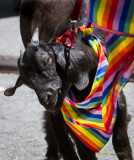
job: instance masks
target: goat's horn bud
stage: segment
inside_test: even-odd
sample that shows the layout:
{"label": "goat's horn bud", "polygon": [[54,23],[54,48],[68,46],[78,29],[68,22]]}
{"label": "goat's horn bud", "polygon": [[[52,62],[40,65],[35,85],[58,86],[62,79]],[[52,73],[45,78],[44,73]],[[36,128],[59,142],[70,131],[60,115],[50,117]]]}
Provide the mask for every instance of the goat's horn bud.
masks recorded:
{"label": "goat's horn bud", "polygon": [[20,55],[22,58],[23,54],[23,51],[21,49],[20,51]]}
{"label": "goat's horn bud", "polygon": [[31,41],[32,43],[32,41],[39,42],[39,30],[40,29],[36,28],[33,34]]}

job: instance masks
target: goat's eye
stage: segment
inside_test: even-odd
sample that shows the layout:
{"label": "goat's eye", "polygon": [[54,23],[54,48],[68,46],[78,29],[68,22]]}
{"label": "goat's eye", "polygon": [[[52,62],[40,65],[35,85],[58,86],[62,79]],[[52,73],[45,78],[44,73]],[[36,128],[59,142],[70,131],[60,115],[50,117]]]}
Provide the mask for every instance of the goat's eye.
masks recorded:
{"label": "goat's eye", "polygon": [[46,57],[42,59],[42,63],[44,66],[49,65],[53,64],[52,63],[52,58],[48,57]]}

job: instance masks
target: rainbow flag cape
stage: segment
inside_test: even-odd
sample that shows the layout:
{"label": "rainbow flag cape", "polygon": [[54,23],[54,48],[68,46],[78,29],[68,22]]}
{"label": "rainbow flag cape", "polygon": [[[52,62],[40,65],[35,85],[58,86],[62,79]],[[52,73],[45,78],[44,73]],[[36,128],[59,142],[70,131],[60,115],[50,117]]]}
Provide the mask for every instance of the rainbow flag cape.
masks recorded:
{"label": "rainbow flag cape", "polygon": [[90,0],[86,11],[86,15],[90,21],[97,27],[106,31],[106,35],[107,53],[103,44],[100,40],[91,33],[92,28],[81,28],[85,35],[85,42],[89,44],[93,49],[97,55],[99,60],[97,71],[94,80],[92,88],[87,98],[82,102],[78,102],[71,90],[64,100],[63,105],[61,109],[64,119],[68,125],[76,135],[87,147],[95,152],[99,152],[104,146],[108,141],[112,133],[114,125],[116,120],[117,112],[117,102],[118,96],[120,92],[125,85],[129,80],[132,73],[134,69],[134,9],[134,0]]}
{"label": "rainbow flag cape", "polygon": [[112,54],[107,53],[107,59],[106,56],[106,51],[104,46],[102,42],[96,37],[92,34],[88,34],[91,33],[92,28],[81,27],[85,35],[85,42],[89,44],[93,49],[98,56],[99,62],[98,66],[93,85],[91,91],[88,96],[84,101],[79,103],[75,97],[71,90],[70,90],[68,94],[65,98],[61,109],[64,119],[68,125],[73,131],[76,135],[87,147],[96,152],[100,151],[108,141],[112,133],[112,132],[116,118],[117,112],[117,99],[120,91],[123,87],[128,81],[134,68],[134,62],[133,64],[134,56],[134,42],[134,38],[130,38],[117,36],[116,39],[116,43],[111,44],[109,40],[109,49]]}

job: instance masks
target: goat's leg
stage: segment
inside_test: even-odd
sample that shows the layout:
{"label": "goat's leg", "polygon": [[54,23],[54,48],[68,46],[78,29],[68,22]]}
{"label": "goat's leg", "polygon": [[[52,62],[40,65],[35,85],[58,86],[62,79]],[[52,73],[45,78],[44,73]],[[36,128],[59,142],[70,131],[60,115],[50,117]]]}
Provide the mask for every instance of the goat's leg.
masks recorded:
{"label": "goat's leg", "polygon": [[45,120],[44,127],[43,125],[46,134],[46,138],[45,139],[47,143],[48,146],[46,155],[47,159],[44,160],[58,160],[59,158],[58,159],[58,154],[57,143],[53,134],[50,121],[49,122],[49,118],[48,116]]}
{"label": "goat's leg", "polygon": [[72,131],[72,129],[71,131],[69,127],[69,131],[71,135],[71,136],[73,139],[76,145],[77,151],[79,156],[81,160],[97,160],[96,153],[91,150],[84,145],[76,136]]}
{"label": "goat's leg", "polygon": [[125,97],[122,91],[121,94],[119,96],[118,100],[117,117],[113,132],[113,145],[116,153],[119,159],[120,160],[130,160],[134,159],[132,157],[132,153],[129,140],[127,130],[127,115],[126,102]]}
{"label": "goat's leg", "polygon": [[[51,128],[55,139],[57,143],[58,147],[56,147],[63,158],[65,160],[78,160],[78,158],[74,149],[74,147],[72,141],[71,141],[69,136],[68,135],[68,131],[62,115],[61,111],[59,111],[55,114],[54,114],[50,112],[46,112],[46,118],[48,122],[49,120],[50,125],[49,125]],[[50,145],[49,143],[48,145]]]}
{"label": "goat's leg", "polygon": [[44,160],[58,160],[59,159],[58,156],[57,144],[56,144],[55,140],[51,134],[52,134],[52,133],[48,131],[46,135],[46,138],[45,138],[48,145],[46,156],[48,158]]}

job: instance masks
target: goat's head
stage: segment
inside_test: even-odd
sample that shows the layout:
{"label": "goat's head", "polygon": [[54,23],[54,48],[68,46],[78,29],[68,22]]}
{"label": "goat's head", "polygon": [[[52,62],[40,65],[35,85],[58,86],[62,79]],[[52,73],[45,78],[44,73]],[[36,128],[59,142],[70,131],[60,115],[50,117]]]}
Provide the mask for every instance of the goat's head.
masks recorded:
{"label": "goat's head", "polygon": [[5,93],[6,96],[11,96],[15,93],[16,89],[17,88],[21,86],[23,84],[25,84],[31,88],[35,91],[41,104],[48,110],[52,110],[54,111],[60,108],[62,105],[64,98],[72,85],[74,85],[78,90],[82,90],[88,85],[89,81],[88,69],[88,65],[90,62],[88,61],[86,56],[82,56],[84,55],[82,51],[78,51],[76,48],[71,50],[70,51],[71,53],[69,54],[69,48],[67,48],[61,43],[49,43],[47,44],[39,41],[39,35],[38,30],[37,28],[33,35],[32,39],[30,43],[27,47],[24,53],[20,55],[20,57],[18,61],[18,64],[20,75],[17,81],[15,86],[6,90]]}

